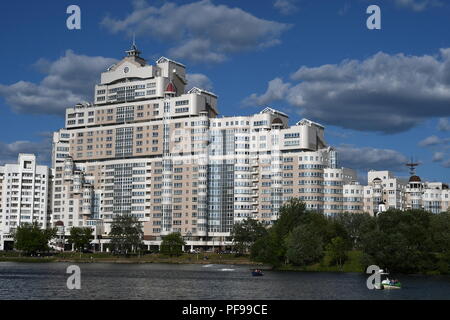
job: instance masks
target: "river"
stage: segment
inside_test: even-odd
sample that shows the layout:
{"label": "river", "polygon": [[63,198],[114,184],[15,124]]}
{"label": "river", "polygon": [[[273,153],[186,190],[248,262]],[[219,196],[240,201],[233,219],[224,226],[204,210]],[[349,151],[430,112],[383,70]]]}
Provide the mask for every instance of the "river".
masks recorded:
{"label": "river", "polygon": [[284,272],[266,271],[263,277],[252,277],[248,266],[226,265],[213,265],[137,264],[119,264],[105,263],[79,264],[81,271],[81,290],[67,290],[66,280],[70,275],[65,272],[70,263],[22,263],[0,262],[0,300],[15,299],[81,299],[85,300],[96,299],[192,299],[196,300],[217,299],[233,300],[238,299],[281,299],[285,300],[304,299],[450,299],[450,276],[398,276],[404,287],[399,290],[368,290],[366,286],[366,275],[355,273],[338,273]]}

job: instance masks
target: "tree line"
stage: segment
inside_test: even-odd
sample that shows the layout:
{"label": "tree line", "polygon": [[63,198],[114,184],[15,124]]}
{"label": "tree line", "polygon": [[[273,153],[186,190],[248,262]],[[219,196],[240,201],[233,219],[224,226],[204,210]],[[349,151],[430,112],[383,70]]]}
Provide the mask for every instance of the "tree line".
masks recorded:
{"label": "tree line", "polygon": [[[135,217],[128,215],[119,215],[113,218],[108,236],[110,240],[106,245],[112,254],[125,255],[136,254],[145,251],[143,239],[143,230],[142,223]],[[37,254],[52,251],[48,244],[58,236],[57,228],[42,229],[37,223],[26,223],[19,226],[16,230],[14,236],[14,247],[26,255],[37,255]],[[71,227],[70,232],[67,238],[67,243],[73,246],[74,250],[80,252],[91,249],[91,243],[94,238],[93,233],[94,229],[89,227]],[[183,253],[182,248],[185,243],[182,237],[179,233],[173,233],[163,237],[160,252],[170,256],[177,256]]]}
{"label": "tree line", "polygon": [[450,272],[450,212],[435,214],[421,210],[402,210],[391,209],[374,217],[367,214],[357,213],[343,213],[330,217],[307,209],[304,203],[297,199],[292,199],[279,210],[279,217],[270,228],[266,228],[262,223],[252,219],[248,219],[235,225],[233,229],[234,244],[241,254],[249,253],[252,260],[269,264],[276,268],[284,265],[307,266],[325,262],[330,265],[342,266],[348,258],[351,251],[361,251],[360,264],[364,267],[374,264],[393,272],[410,273],[420,273],[433,272],[445,274]]}

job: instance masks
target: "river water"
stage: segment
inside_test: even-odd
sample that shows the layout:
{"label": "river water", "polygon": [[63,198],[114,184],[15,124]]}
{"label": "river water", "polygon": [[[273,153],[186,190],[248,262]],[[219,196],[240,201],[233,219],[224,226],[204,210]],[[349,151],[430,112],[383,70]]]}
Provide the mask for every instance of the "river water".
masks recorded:
{"label": "river water", "polygon": [[0,300],[11,299],[138,299],[192,299],[196,300],[217,299],[231,300],[236,299],[282,299],[286,300],[303,299],[450,299],[450,276],[398,276],[403,285],[401,290],[368,290],[366,286],[366,275],[355,273],[338,273],[282,272],[266,271],[263,277],[252,277],[248,266],[226,265],[200,265],[148,264],[113,264],[103,263],[79,264],[81,271],[81,290],[68,290],[66,283],[70,274],[65,274],[69,263],[22,263],[0,262]]}

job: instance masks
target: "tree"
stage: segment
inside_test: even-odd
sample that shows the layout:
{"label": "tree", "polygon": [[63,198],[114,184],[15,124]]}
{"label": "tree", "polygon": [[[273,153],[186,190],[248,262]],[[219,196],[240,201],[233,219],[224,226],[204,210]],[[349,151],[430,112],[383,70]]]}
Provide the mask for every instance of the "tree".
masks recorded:
{"label": "tree", "polygon": [[330,263],[338,265],[341,269],[348,257],[347,252],[347,248],[348,248],[347,244],[342,237],[336,237],[332,239],[330,243],[326,246],[327,254],[330,258]]}
{"label": "tree", "polygon": [[354,213],[344,212],[333,217],[333,220],[341,225],[345,230],[347,234],[352,247],[356,249],[360,248],[361,244],[361,236],[365,231],[366,225],[373,219],[369,214],[365,213]]}
{"label": "tree", "polygon": [[182,237],[180,233],[172,233],[170,234],[162,237],[161,247],[160,252],[171,257],[174,256],[178,256],[182,254],[183,252],[183,246],[186,244]]}
{"label": "tree", "polygon": [[111,230],[109,234],[110,238],[111,238],[110,245],[112,251],[118,253],[123,254],[127,254],[131,252],[137,252],[142,247],[143,243],[143,232],[142,225],[136,217],[129,215],[118,215],[115,216],[111,225]]}
{"label": "tree", "polygon": [[433,243],[433,247],[436,252],[444,254],[450,254],[450,212],[441,212],[443,213],[432,215],[431,218],[430,225],[431,231],[431,235]]}
{"label": "tree", "polygon": [[362,247],[363,251],[367,256],[367,260],[391,271],[408,273],[421,272],[434,269],[435,263],[435,258],[433,251],[432,231],[430,227],[432,214],[422,210],[409,210],[403,211],[392,209],[378,215],[375,219],[371,229],[362,236]]}
{"label": "tree", "polygon": [[250,250],[250,258],[255,261],[269,264],[275,267],[279,266],[284,260],[284,254],[282,253],[282,249],[278,242],[278,238],[275,233],[273,227],[263,236],[254,242]]}
{"label": "tree", "polygon": [[26,223],[18,227],[14,235],[15,249],[23,251],[28,255],[33,255],[39,252],[43,252],[49,250],[48,244],[50,240],[56,236],[56,229],[41,229],[37,222],[35,222],[32,224]]}
{"label": "tree", "polygon": [[252,245],[259,239],[263,237],[267,234],[267,230],[262,223],[254,219],[249,218],[239,223],[236,223],[233,227],[232,234],[234,246],[239,254],[243,254],[247,253]]}
{"label": "tree", "polygon": [[77,250],[81,251],[84,249],[90,244],[93,231],[93,229],[88,227],[72,227],[70,231],[70,235],[68,239],[69,243],[74,245],[76,251]]}
{"label": "tree", "polygon": [[297,226],[307,217],[309,212],[306,209],[305,203],[296,198],[292,198],[281,207],[279,211],[279,217],[273,227],[280,238],[284,238]]}
{"label": "tree", "polygon": [[307,224],[302,224],[295,228],[286,239],[286,243],[287,247],[286,256],[289,261],[296,265],[303,266],[309,265],[320,261],[324,254],[323,249],[323,239],[320,233],[315,232],[314,228]]}

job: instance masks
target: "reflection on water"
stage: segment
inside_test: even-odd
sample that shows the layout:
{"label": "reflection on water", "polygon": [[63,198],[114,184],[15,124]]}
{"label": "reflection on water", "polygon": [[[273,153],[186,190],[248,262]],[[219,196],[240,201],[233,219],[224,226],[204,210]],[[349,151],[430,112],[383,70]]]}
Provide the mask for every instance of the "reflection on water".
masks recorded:
{"label": "reflection on water", "polygon": [[21,263],[0,262],[0,299],[198,299],[202,300],[207,299],[329,299],[450,299],[450,276],[401,276],[402,290],[369,291],[366,286],[366,275],[354,273],[315,273],[293,272],[265,272],[264,277],[252,277],[248,266],[226,265],[182,265],[160,264],[109,264],[105,263],[81,264],[81,290],[67,290],[66,281],[69,275],[65,273],[68,263],[25,264]]}

